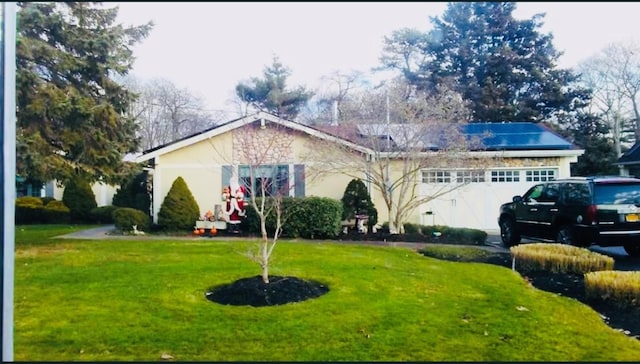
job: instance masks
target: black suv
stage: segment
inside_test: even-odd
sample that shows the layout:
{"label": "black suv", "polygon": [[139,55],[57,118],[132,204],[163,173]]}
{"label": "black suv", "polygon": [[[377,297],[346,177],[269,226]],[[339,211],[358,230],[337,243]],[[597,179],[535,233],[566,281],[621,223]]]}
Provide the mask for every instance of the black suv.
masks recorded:
{"label": "black suv", "polygon": [[513,202],[503,204],[500,208],[499,223],[502,241],[508,247],[520,242],[521,237],[550,241],[586,247],[592,244],[603,246],[622,246],[630,256],[640,256],[640,179],[627,177],[575,177],[546,182],[533,186],[522,196],[513,196]]}

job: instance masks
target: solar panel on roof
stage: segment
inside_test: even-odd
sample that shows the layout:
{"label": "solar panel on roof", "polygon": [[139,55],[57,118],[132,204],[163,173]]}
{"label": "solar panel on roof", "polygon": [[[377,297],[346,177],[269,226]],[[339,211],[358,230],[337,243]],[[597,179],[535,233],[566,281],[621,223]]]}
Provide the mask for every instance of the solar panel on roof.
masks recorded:
{"label": "solar panel on roof", "polygon": [[530,149],[572,149],[572,144],[541,125],[527,122],[522,122],[518,123],[471,123],[465,125],[465,133],[470,137],[479,137],[485,149],[511,150]]}
{"label": "solar panel on roof", "polygon": [[[463,131],[469,138],[476,137],[480,140],[484,150],[523,150],[540,149],[555,150],[569,149],[573,147],[571,143],[539,124],[529,122],[497,123],[471,123],[463,125]],[[408,124],[363,124],[358,126],[358,131],[361,135],[378,136],[390,135],[397,145],[402,145],[407,133]],[[422,141],[424,148],[437,148],[434,139],[435,135],[425,135]]]}

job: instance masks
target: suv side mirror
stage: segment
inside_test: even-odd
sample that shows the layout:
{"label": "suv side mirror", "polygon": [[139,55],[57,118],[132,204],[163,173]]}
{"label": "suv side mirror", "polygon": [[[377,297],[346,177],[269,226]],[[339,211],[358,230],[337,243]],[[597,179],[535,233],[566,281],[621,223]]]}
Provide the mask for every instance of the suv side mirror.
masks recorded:
{"label": "suv side mirror", "polygon": [[521,200],[523,200],[521,196],[517,195],[513,197],[512,200],[515,203],[519,203],[523,201]]}

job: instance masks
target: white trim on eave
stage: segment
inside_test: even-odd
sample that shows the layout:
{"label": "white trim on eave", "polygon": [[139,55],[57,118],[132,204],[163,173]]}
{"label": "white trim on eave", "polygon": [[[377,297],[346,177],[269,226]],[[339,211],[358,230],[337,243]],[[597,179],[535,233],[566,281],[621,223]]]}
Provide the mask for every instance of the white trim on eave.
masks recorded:
{"label": "white trim on eave", "polygon": [[512,158],[531,157],[576,157],[580,156],[584,154],[585,150],[581,149],[569,149],[567,150],[529,150],[507,151],[484,151],[472,152],[473,154],[485,157],[508,157]]}
{"label": "white trim on eave", "polygon": [[[469,154],[474,157],[489,158],[530,158],[553,157],[571,157],[573,162],[577,161],[577,157],[578,157],[584,154],[585,150],[581,149],[570,149],[568,150],[524,150],[502,151],[468,151]],[[403,153],[391,152],[389,153],[378,153],[379,157],[380,158],[402,159],[405,155]],[[416,155],[428,157],[440,152],[437,151],[429,151],[427,152],[422,152],[416,153]]]}
{"label": "white trim on eave", "polygon": [[179,141],[145,154],[136,157],[135,162],[140,163],[188,146],[213,137],[220,135],[235,129],[262,119],[287,127],[330,142],[340,143],[354,150],[367,154],[372,154],[373,150],[348,141],[305,126],[301,124],[282,119],[270,114],[262,112],[248,116],[212,129],[208,131],[183,140]]}

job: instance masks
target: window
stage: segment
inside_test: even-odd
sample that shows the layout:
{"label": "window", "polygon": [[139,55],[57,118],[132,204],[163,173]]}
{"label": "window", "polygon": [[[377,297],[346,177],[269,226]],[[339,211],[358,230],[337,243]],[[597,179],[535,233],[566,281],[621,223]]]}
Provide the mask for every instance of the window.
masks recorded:
{"label": "window", "polygon": [[551,183],[547,185],[546,186],[542,194],[537,201],[542,202],[554,203],[558,200],[560,193],[559,194],[560,186],[558,183]]}
{"label": "window", "polygon": [[485,181],[485,172],[481,170],[438,170],[440,171],[431,170],[431,171],[422,171],[422,183],[439,184],[450,183],[455,182],[460,183],[483,182]]}
{"label": "window", "polygon": [[[246,188],[246,197],[251,197],[254,193],[258,197],[262,197],[263,193],[268,196],[282,195],[289,196],[289,165],[267,165],[254,167],[246,166],[238,166],[239,183]],[[253,173],[253,182],[252,179],[252,171]]]}
{"label": "window", "polygon": [[554,180],[556,175],[556,170],[552,169],[547,170],[526,170],[526,182],[542,182]]}
{"label": "window", "polygon": [[491,171],[491,182],[520,182],[520,171],[516,170],[497,170],[495,171]]}
{"label": "window", "polygon": [[523,197],[523,201],[528,202],[537,202],[537,200],[541,197],[544,187],[544,185],[537,185],[530,188],[530,189]]}
{"label": "window", "polygon": [[565,183],[565,203],[568,205],[575,205],[582,206],[590,204],[590,195],[589,186],[585,183]]}
{"label": "window", "polygon": [[485,172],[480,170],[465,170],[463,171],[457,171],[456,176],[458,184],[459,183],[483,182],[485,182]]}
{"label": "window", "polygon": [[451,172],[447,171],[423,171],[423,177],[422,179],[423,183],[450,183],[451,181]]}

